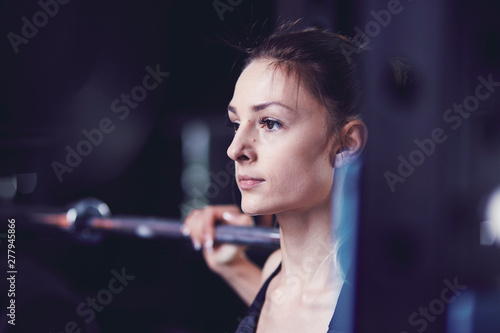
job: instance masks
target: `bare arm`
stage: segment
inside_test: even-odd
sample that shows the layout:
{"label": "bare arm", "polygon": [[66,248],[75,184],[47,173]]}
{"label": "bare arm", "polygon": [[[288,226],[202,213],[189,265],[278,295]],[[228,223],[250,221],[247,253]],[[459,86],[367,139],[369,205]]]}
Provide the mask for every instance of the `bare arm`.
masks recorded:
{"label": "bare arm", "polygon": [[256,296],[261,286],[261,282],[262,272],[260,268],[251,261],[243,254],[241,258],[235,261],[223,269],[217,272],[239,296],[247,305],[251,304]]}
{"label": "bare arm", "polygon": [[203,249],[203,254],[208,267],[214,272],[220,275],[233,289],[247,305],[251,304],[260,289],[262,284],[267,278],[276,268],[281,260],[281,255],[278,249],[268,259],[262,270],[245,256],[245,247],[225,244],[214,246],[213,242],[214,232],[214,228],[216,221],[222,221],[227,224],[244,226],[253,225],[253,221],[251,217],[241,213],[236,206],[209,206],[203,209],[194,211],[186,218],[185,223],[186,228],[189,232],[195,248]]}

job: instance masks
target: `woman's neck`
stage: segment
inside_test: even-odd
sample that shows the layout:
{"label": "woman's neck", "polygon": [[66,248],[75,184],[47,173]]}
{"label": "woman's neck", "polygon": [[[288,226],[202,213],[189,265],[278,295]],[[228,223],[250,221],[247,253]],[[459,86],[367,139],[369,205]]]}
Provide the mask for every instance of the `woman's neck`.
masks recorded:
{"label": "woman's neck", "polygon": [[331,198],[329,198],[321,205],[305,211],[290,211],[278,214],[277,217],[280,227],[282,262],[282,281],[286,286],[291,281],[300,282],[300,293],[315,290],[320,290],[338,283],[339,279],[339,275],[334,266],[335,257],[331,227]]}

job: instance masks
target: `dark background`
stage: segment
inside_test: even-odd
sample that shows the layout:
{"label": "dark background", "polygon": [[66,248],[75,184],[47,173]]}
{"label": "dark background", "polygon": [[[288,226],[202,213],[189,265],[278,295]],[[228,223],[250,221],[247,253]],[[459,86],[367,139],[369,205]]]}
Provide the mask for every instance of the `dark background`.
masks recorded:
{"label": "dark background", "polygon": [[[14,202],[62,206],[88,196],[96,197],[107,203],[114,214],[128,214],[179,217],[183,194],[181,187],[182,156],[181,133],[185,122],[195,119],[204,119],[220,137],[212,147],[222,160],[211,166],[213,171],[229,162],[224,150],[232,136],[231,129],[224,127],[225,113],[239,69],[231,70],[238,54],[219,42],[217,38],[246,39],[254,22],[268,20],[267,26],[257,30],[272,29],[274,3],[244,1],[231,12],[225,12],[222,22],[210,1],[72,1],[59,7],[59,12],[26,44],[21,44],[17,55],[5,36],[1,45],[1,88],[0,93],[1,177],[9,177],[15,174],[36,173],[37,183],[33,192],[15,194]],[[68,321],[76,321],[84,332],[228,332],[234,330],[246,309],[242,301],[214,274],[209,271],[200,253],[193,251],[191,245],[175,241],[149,240],[112,236],[95,245],[82,244],[61,235],[18,233],[17,243],[18,289],[17,328],[19,332],[61,332]],[[53,160],[65,164],[66,144],[74,148],[84,137],[80,131],[95,129],[103,118],[110,118],[116,127],[72,172],[63,174],[63,181],[59,182],[51,166]],[[89,296],[94,297],[112,279],[111,269],[122,270],[137,277],[88,325],[76,313],[77,305]],[[142,83],[146,66],[155,67],[170,75],[122,120],[110,108],[111,103],[123,93],[130,94],[132,88]],[[6,36],[8,32],[21,33],[23,15],[30,19],[40,8],[36,1],[3,1],[1,7],[0,29]],[[232,203],[232,189],[228,188],[219,196],[212,198],[213,202]],[[256,260],[262,261],[267,252],[254,251]]]}
{"label": "dark background", "polygon": [[[27,189],[20,186],[14,195],[2,195],[2,202],[62,206],[84,197],[96,197],[107,203],[114,214],[154,215],[179,218],[184,197],[181,178],[183,168],[182,131],[186,123],[201,118],[210,128],[210,171],[223,170],[229,160],[224,153],[233,133],[224,126],[225,111],[241,66],[237,51],[217,41],[223,39],[251,46],[255,37],[271,31],[279,21],[303,18],[302,26],[319,25],[351,37],[371,19],[370,10],[386,9],[388,1],[235,1],[220,19],[212,1],[72,1],[59,7],[59,12],[15,53],[6,35],[10,32],[20,35],[24,16],[32,23],[34,14],[42,9],[36,1],[1,1],[0,6],[0,30],[3,34],[0,50],[0,176],[4,189],[15,174],[20,185],[24,174],[36,174],[36,186]],[[402,1],[405,9],[369,43],[372,51],[363,68],[366,87],[364,115],[371,132],[362,179],[359,257],[358,332],[417,331],[408,324],[408,315],[440,294],[443,279],[458,276],[469,285],[496,287],[498,254],[479,255],[479,224],[482,220],[482,202],[500,182],[500,122],[497,92],[444,144],[394,193],[389,192],[382,172],[397,169],[398,156],[415,150],[414,139],[428,137],[432,129],[442,125],[441,116],[445,110],[474,92],[478,75],[492,74],[495,81],[500,81],[500,31],[497,17],[500,12],[498,1]],[[246,307],[220,278],[209,272],[200,254],[182,242],[111,236],[92,246],[58,234],[19,232],[17,240],[18,289],[17,328],[19,332],[62,332],[67,322],[74,320],[86,332],[233,332]],[[116,128],[59,183],[51,164],[55,161],[64,163],[67,145],[74,148],[84,138],[81,131],[95,129],[103,118],[111,119]],[[78,304],[107,287],[113,269],[122,270],[137,277],[88,325],[74,312]],[[111,109],[111,102],[141,83],[147,67],[157,67],[170,75],[122,120]],[[410,83],[396,82],[388,60],[398,56],[407,58],[410,65]],[[237,190],[227,185],[210,203],[238,203]],[[443,332],[446,326],[444,314],[427,331]],[[266,250],[252,250],[251,255],[259,264],[266,258]]]}

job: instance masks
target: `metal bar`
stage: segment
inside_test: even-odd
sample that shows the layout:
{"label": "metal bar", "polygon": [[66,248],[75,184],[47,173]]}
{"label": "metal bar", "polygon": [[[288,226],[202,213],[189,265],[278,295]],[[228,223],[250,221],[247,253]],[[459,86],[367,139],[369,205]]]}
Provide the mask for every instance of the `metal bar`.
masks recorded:
{"label": "metal bar", "polygon": [[[66,210],[39,206],[0,206],[0,218],[16,218],[18,227],[33,227],[53,229],[75,234],[81,233],[85,235],[90,232],[97,233],[115,233],[131,235],[142,238],[166,238],[188,240],[189,236],[182,234],[183,223],[177,219],[136,216],[89,216],[81,213],[81,204],[85,203],[94,208],[105,203],[97,201],[90,202],[84,200]],[[279,247],[280,234],[278,230],[273,228],[233,226],[229,225],[216,225],[214,242],[263,247]],[[86,236],[81,239],[85,240]]]}
{"label": "metal bar", "polygon": [[[165,238],[188,239],[190,238],[182,233],[182,228],[183,224],[179,220],[153,217],[129,216],[117,216],[112,218],[103,218],[99,217],[90,219],[89,226],[92,230],[99,230],[107,232],[114,232],[128,234],[132,234],[142,238]],[[215,242],[236,244],[241,245],[279,247],[279,242],[280,236],[278,231],[272,228],[254,227],[248,227],[225,225],[218,225],[215,229]]]}

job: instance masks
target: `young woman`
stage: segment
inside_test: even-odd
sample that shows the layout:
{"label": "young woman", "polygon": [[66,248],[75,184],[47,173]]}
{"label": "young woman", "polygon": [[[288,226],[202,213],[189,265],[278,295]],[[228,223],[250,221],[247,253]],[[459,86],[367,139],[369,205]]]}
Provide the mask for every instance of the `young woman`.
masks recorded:
{"label": "young woman", "polygon": [[[332,231],[332,200],[335,169],[355,159],[361,152],[367,140],[367,128],[355,113],[359,95],[352,50],[356,48],[351,41],[341,36],[318,29],[307,29],[300,31],[281,30],[265,39],[260,45],[250,51],[244,68],[236,84],[233,97],[228,106],[228,115],[235,132],[233,140],[227,151],[229,157],[235,161],[235,177],[242,195],[241,207],[243,214],[234,206],[214,206],[192,212],[186,219],[186,232],[190,232],[195,248],[202,248],[209,267],[223,277],[248,304],[255,299],[236,332],[309,332],[342,332],[337,306],[344,283],[344,276],[336,263],[336,250],[341,240]],[[227,245],[213,247],[214,221],[220,220],[237,225],[251,225],[251,215],[275,214],[280,226],[280,249],[269,257],[262,271],[246,258],[241,248]]]}

